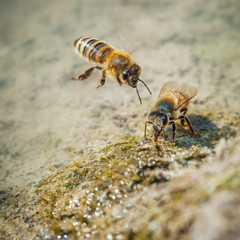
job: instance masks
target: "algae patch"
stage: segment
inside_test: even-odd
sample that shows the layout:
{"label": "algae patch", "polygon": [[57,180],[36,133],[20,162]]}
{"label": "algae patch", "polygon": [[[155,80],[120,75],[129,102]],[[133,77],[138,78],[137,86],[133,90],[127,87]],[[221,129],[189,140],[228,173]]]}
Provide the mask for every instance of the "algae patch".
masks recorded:
{"label": "algae patch", "polygon": [[[239,167],[234,167],[236,163],[226,161],[236,154],[236,147],[239,143],[236,136],[240,118],[233,119],[230,114],[222,115],[216,114],[219,120],[225,119],[221,128],[214,127],[206,129],[204,124],[205,118],[202,118],[203,124],[199,123],[197,131],[201,136],[192,136],[186,132],[179,130],[176,137],[177,146],[173,145],[169,142],[171,135],[167,133],[166,141],[160,141],[156,147],[150,137],[146,140],[140,137],[126,137],[110,143],[100,150],[85,156],[81,150],[72,147],[71,152],[74,158],[72,163],[59,171],[55,170],[50,177],[39,183],[31,197],[25,196],[25,201],[20,201],[20,197],[13,202],[11,195],[4,203],[1,214],[3,221],[2,227],[4,235],[8,237],[42,239],[43,235],[47,239],[55,238],[82,239],[157,239],[177,239],[181,236],[191,234],[199,217],[202,205],[207,204],[217,195],[224,192],[233,193],[239,191]],[[228,144],[225,139],[234,137],[233,144]],[[17,224],[16,236],[12,232]],[[204,170],[205,164],[209,166],[208,171]],[[217,146],[216,145],[221,137],[223,137]],[[229,201],[235,201],[233,197]]]}
{"label": "algae patch", "polygon": [[[172,144],[165,142],[160,145],[161,151],[157,150],[155,145],[149,140],[144,141],[140,138],[130,137],[121,142],[108,145],[97,153],[79,159],[62,171],[55,174],[38,187],[36,191],[39,200],[37,204],[37,213],[35,216],[35,220],[52,229],[52,234],[57,234],[62,236],[66,235],[74,237],[80,236],[87,237],[93,237],[104,236],[106,227],[110,224],[106,217],[111,212],[114,216],[114,221],[118,221],[126,217],[129,210],[133,207],[126,203],[131,198],[138,193],[147,191],[152,184],[163,183],[173,179],[177,177],[177,170],[184,167],[191,168],[201,167],[202,162],[209,161],[213,156],[213,150],[198,146],[194,146],[189,149],[174,147]],[[124,230],[114,233],[114,237],[124,235]],[[114,208],[123,208],[121,212],[115,211]]]}

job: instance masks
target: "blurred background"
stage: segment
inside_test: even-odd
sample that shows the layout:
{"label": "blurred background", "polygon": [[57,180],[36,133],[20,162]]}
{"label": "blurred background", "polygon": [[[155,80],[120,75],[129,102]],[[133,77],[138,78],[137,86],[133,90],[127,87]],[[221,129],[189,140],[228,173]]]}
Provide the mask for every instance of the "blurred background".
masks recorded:
{"label": "blurred background", "polygon": [[[239,111],[240,73],[239,69],[240,63],[240,2],[236,0],[224,1],[212,0],[180,1],[166,0],[154,1],[106,0],[102,1],[92,0],[53,1],[1,0],[0,19],[0,130],[0,191],[2,202],[9,196],[16,196],[22,192],[31,191],[43,178],[48,176],[54,171],[68,165],[74,160],[75,148],[80,155],[96,151],[111,141],[127,135],[143,136],[143,124],[147,113],[156,100],[161,87],[167,80],[174,80],[198,87],[199,92],[193,103],[193,109],[213,107],[219,110],[223,109],[232,112]],[[140,106],[135,90],[127,86],[120,86],[108,78],[104,87],[95,90],[100,80],[100,73],[96,72],[88,80],[81,82],[70,81],[71,77],[76,76],[91,65],[75,54],[73,48],[73,41],[82,36],[95,37],[105,41],[116,48],[130,52],[142,69],[141,77],[153,92],[152,97],[141,84],[139,89],[143,102]]]}

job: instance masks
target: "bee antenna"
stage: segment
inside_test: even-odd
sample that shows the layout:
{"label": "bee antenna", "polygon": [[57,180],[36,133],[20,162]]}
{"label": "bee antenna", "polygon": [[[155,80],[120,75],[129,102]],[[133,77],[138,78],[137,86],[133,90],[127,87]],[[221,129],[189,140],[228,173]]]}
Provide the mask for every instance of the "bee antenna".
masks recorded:
{"label": "bee antenna", "polygon": [[144,85],[148,90],[151,95],[152,95],[152,93],[148,87],[143,80],[139,79],[138,80],[144,84]]}
{"label": "bee antenna", "polygon": [[137,85],[136,87],[137,95],[138,95],[140,102],[141,105],[142,103],[142,102],[141,98],[139,94],[139,92],[137,88]]}

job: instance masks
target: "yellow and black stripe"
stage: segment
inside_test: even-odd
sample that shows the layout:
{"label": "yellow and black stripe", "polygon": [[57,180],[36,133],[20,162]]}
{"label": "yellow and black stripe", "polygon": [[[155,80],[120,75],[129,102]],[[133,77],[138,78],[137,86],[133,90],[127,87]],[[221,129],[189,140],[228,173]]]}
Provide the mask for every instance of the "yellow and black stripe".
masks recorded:
{"label": "yellow and black stripe", "polygon": [[113,48],[106,43],[100,40],[94,39],[96,38],[86,37],[81,37],[74,41],[74,47],[77,52],[83,56],[83,57],[88,58],[89,61],[97,63],[104,64],[104,63],[110,54],[114,51],[115,51]]}

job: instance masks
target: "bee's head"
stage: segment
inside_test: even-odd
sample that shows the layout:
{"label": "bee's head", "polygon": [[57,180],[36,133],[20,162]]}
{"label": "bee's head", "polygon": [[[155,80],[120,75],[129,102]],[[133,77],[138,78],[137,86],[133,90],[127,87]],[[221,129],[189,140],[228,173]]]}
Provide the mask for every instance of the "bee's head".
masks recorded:
{"label": "bee's head", "polygon": [[150,94],[152,94],[151,92],[145,83],[141,80],[139,78],[141,71],[141,69],[139,65],[135,64],[133,64],[130,68],[124,71],[123,72],[123,76],[122,76],[124,81],[130,86],[134,88],[136,88],[137,93],[140,101],[140,103],[142,103],[137,87],[138,80],[139,81],[141,81],[145,86],[148,90]]}
{"label": "bee's head", "polygon": [[168,116],[164,113],[162,113],[158,111],[154,111],[150,113],[148,117],[149,121],[152,122],[153,125],[154,135],[155,138],[154,139],[155,143],[158,139],[158,138],[166,126],[167,126],[168,122]]}
{"label": "bee's head", "polygon": [[136,88],[140,74],[141,73],[141,69],[139,65],[135,64],[134,63],[131,67],[123,72],[123,78],[128,84],[130,86],[134,88]]}

